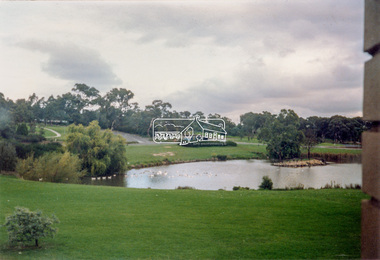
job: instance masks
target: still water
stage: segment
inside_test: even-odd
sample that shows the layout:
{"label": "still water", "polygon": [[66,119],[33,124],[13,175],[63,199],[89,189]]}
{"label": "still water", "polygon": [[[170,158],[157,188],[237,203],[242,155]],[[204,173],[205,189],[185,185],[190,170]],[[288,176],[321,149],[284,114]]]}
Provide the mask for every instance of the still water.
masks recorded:
{"label": "still water", "polygon": [[93,180],[87,179],[87,184],[102,185],[122,186],[130,188],[174,189],[180,186],[187,186],[202,190],[216,190],[220,189],[231,190],[235,186],[249,187],[251,189],[257,189],[261,183],[263,176],[267,175],[273,180],[273,188],[290,188],[300,186],[318,189],[328,184],[338,184],[342,186],[353,184],[357,184],[361,185],[361,171],[362,165],[353,163],[347,164],[330,163],[325,166],[316,166],[308,168],[294,168],[278,167],[271,165],[267,160],[230,160],[232,161],[200,162],[170,165],[138,169],[134,169],[127,171],[125,176],[118,176],[111,179],[103,180]]}

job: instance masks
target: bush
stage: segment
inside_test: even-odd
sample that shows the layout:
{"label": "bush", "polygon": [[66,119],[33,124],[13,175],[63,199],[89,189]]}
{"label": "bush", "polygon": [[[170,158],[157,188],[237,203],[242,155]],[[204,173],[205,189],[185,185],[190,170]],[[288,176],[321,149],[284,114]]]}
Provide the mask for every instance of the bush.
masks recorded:
{"label": "bush", "polygon": [[227,159],[227,155],[218,155],[216,156],[219,161],[226,161]]}
{"label": "bush", "polygon": [[195,190],[195,188],[190,186],[179,186],[175,189],[181,190],[185,190],[187,189],[191,190]]}
{"label": "bush", "polygon": [[226,146],[237,146],[237,143],[233,141],[226,141]]}
{"label": "bush", "polygon": [[244,190],[248,190],[251,188],[247,187],[234,186],[233,189],[233,191]]}
{"label": "bush", "polygon": [[15,147],[11,144],[7,142],[0,142],[0,173],[2,170],[7,171],[14,171],[16,166],[17,160],[17,156]]}
{"label": "bush", "polygon": [[24,160],[20,160],[17,165],[16,168],[17,173],[23,178],[28,180],[41,181],[65,183],[78,183],[80,177],[84,176],[86,172],[82,171],[81,164],[81,160],[76,156],[67,152],[63,154],[59,153],[49,153],[45,154],[39,158],[35,159],[33,155]]}
{"label": "bush", "polygon": [[42,215],[42,212],[40,211],[33,212],[26,208],[16,207],[13,215],[7,217],[5,222],[3,226],[7,228],[9,243],[12,245],[19,243],[22,245],[27,242],[31,242],[34,240],[36,248],[39,246],[38,242],[40,238],[47,237],[54,237],[57,231],[57,228],[53,228],[52,225],[59,222],[58,218],[53,215],[51,218]]}
{"label": "bush", "polygon": [[261,189],[265,189],[272,190],[273,184],[272,180],[267,176],[263,176],[261,185],[258,187]]}
{"label": "bush", "polygon": [[25,159],[32,154],[33,154],[35,159],[41,156],[46,153],[53,152],[58,152],[63,153],[63,148],[61,144],[56,142],[51,142],[49,143],[43,144],[39,143],[27,144],[17,143],[16,146],[17,157],[23,159]]}
{"label": "bush", "polygon": [[27,136],[29,133],[28,127],[27,127],[26,123],[22,123],[17,126],[16,134],[18,135]]}

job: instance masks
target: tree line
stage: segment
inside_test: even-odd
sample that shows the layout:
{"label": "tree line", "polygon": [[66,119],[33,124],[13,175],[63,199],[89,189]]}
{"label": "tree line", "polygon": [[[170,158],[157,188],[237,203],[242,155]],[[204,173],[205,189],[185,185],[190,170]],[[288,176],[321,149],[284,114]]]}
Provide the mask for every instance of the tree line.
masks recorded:
{"label": "tree line", "polygon": [[[193,113],[186,111],[179,112],[172,109],[172,104],[159,100],[154,100],[142,110],[136,102],[132,102],[134,95],[132,91],[121,88],[115,88],[103,95],[94,87],[90,87],[85,84],[75,84],[70,92],[55,97],[51,95],[48,99],[40,98],[33,94],[27,99],[19,99],[15,101],[6,98],[0,92],[0,133],[4,137],[15,132],[20,124],[27,123],[31,125],[32,129],[34,124],[38,122],[46,124],[81,124],[85,126],[96,120],[101,128],[122,131],[146,136],[151,134],[152,119],[159,118],[188,118],[197,116],[212,118],[222,118],[226,123],[226,130],[229,135],[252,138],[260,133],[267,123],[274,120],[277,115],[269,112],[256,113],[250,112],[240,115],[240,123],[236,124],[230,119],[217,114],[206,115],[200,111]],[[338,115],[327,117],[312,116],[305,119],[298,116],[297,129],[314,135],[321,142],[327,139],[337,143],[361,143],[361,133],[370,127],[370,123],[363,121],[361,117],[349,118]]]}

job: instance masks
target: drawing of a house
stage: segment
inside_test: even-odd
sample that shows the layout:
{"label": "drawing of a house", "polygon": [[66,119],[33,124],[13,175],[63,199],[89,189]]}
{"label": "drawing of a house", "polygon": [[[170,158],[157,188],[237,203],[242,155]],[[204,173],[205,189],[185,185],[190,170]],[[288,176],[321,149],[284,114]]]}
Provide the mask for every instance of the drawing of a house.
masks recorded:
{"label": "drawing of a house", "polygon": [[181,140],[180,145],[186,145],[191,143],[195,143],[205,141],[225,142],[227,133],[225,129],[223,124],[218,125],[203,121],[197,116],[193,121],[181,131]]}

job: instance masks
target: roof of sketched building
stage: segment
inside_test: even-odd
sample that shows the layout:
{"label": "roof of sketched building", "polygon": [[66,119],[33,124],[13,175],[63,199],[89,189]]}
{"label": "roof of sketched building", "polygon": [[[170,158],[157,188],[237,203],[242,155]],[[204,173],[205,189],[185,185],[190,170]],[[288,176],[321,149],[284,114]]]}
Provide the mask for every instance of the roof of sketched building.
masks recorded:
{"label": "roof of sketched building", "polygon": [[211,131],[212,132],[216,132],[224,134],[228,134],[227,133],[224,128],[224,124],[223,123],[217,124],[219,125],[214,124],[204,121],[200,120],[199,116],[198,118],[197,116],[182,132],[186,131],[189,127],[196,125],[197,125],[203,130]]}

